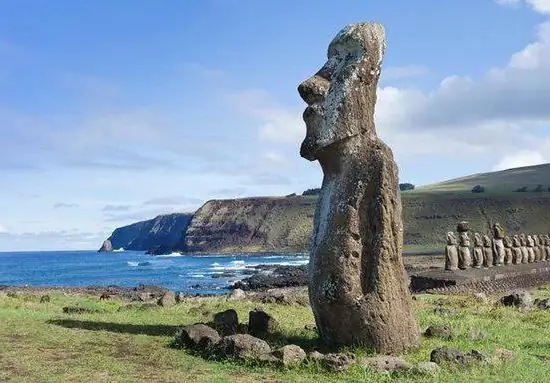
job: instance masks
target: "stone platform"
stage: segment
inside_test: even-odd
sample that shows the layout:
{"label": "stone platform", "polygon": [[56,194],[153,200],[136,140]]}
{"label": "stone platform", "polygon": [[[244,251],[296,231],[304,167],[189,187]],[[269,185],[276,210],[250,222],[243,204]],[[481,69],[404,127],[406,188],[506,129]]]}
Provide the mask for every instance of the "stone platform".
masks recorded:
{"label": "stone platform", "polygon": [[476,269],[472,268],[465,270],[447,271],[443,269],[433,269],[410,274],[411,282],[410,288],[413,292],[444,293],[473,293],[478,292],[493,293],[507,291],[519,288],[528,288],[542,285],[550,283],[550,262],[539,262],[527,264],[495,266],[491,268],[484,268]]}

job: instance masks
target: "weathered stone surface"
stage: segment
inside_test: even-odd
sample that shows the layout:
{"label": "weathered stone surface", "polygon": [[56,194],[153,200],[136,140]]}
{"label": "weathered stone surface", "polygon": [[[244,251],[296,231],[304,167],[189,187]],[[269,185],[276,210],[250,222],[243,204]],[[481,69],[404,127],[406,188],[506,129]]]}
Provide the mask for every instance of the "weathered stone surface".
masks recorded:
{"label": "weathered stone surface", "polygon": [[513,256],[512,245],[513,247],[512,239],[508,236],[506,236],[503,241],[505,249],[505,253],[504,262],[505,265],[509,265],[512,264],[513,260]]}
{"label": "weathered stone surface", "polygon": [[316,352],[312,352],[309,356],[309,358],[318,361],[320,365],[329,371],[334,372],[340,372],[348,370],[356,361],[352,354],[339,353],[335,353],[323,354]]}
{"label": "weathered stone surface", "polygon": [[442,347],[433,350],[430,355],[430,361],[438,364],[447,363],[465,365],[468,363],[468,359],[466,355],[457,349],[444,347]]}
{"label": "weathered stone surface", "polygon": [[521,243],[520,239],[518,235],[514,235],[512,238],[512,251],[513,263],[516,264],[521,264],[522,262],[523,257],[521,247]]}
{"label": "weathered stone surface", "polygon": [[447,245],[445,251],[445,270],[457,270],[458,266],[458,257],[457,240],[454,232],[447,232]]}
{"label": "weathered stone surface", "polygon": [[235,289],[228,294],[228,299],[231,300],[241,300],[246,299],[246,292],[241,289]]}
{"label": "weathered stone surface", "polygon": [[367,366],[375,371],[380,372],[392,372],[398,370],[409,370],[412,366],[402,358],[393,356],[376,356],[374,357],[369,357],[361,359],[361,364]]}
{"label": "weathered stone surface", "polygon": [[419,362],[410,369],[413,374],[420,375],[436,376],[440,373],[441,369],[437,363],[431,362]]}
{"label": "weathered stone surface", "polygon": [[447,326],[440,326],[432,325],[434,326],[429,326],[423,334],[427,337],[437,337],[449,340],[453,338],[453,331]]}
{"label": "weathered stone surface", "polygon": [[542,253],[540,247],[539,235],[534,235],[532,236],[534,244],[534,250],[533,248],[535,255],[535,262],[540,262],[542,259]]}
{"label": "weathered stone surface", "polygon": [[474,232],[474,240],[473,259],[472,266],[475,268],[480,268],[483,264],[483,243],[482,238],[480,234],[476,232],[475,234]]}
{"label": "weathered stone surface", "polygon": [[157,304],[164,307],[170,307],[176,304],[176,294],[172,291],[168,291],[158,300]]}
{"label": "weathered stone surface", "polygon": [[505,296],[500,299],[500,303],[506,306],[512,306],[517,307],[523,309],[528,309],[532,307],[533,303],[533,299],[530,293],[526,291],[522,290],[517,290],[508,295]]}
{"label": "weathered stone surface", "polygon": [[329,46],[327,63],[313,76],[299,85],[298,91],[308,105],[304,113],[307,132],[299,153],[303,158],[320,161],[324,176],[314,220],[314,233],[311,249],[309,295],[320,337],[329,345],[340,346],[360,344],[382,353],[399,353],[418,343],[419,330],[411,310],[411,300],[402,259],[403,226],[397,167],[391,149],[377,137],[374,120],[377,85],[386,44],[383,25],[375,23],[350,24],[338,34]]}
{"label": "weathered stone surface", "polygon": [[469,222],[465,221],[462,221],[458,223],[457,228],[457,232],[461,233],[462,232],[467,232],[470,230],[469,226]]}
{"label": "weathered stone surface", "polygon": [[520,247],[522,254],[522,263],[529,263],[529,254],[527,246],[527,239],[526,235],[522,233],[522,234],[519,235],[521,245]]}
{"label": "weathered stone surface", "polygon": [[210,327],[203,324],[200,323],[186,326],[178,330],[175,336],[173,344],[176,347],[181,347],[196,348],[201,350],[205,350],[217,344],[221,338],[217,331]]}
{"label": "weathered stone surface", "polygon": [[498,360],[506,362],[509,361],[513,361],[516,357],[516,353],[513,351],[507,349],[501,348],[496,348],[494,354],[495,358]]}
{"label": "weathered stone surface", "polygon": [[489,301],[489,300],[486,294],[482,292],[478,292],[480,293],[476,293],[473,295],[475,300],[481,303],[488,303]]}
{"label": "weathered stone surface", "polygon": [[493,267],[493,255],[492,242],[488,235],[484,235],[483,238],[483,256],[484,258],[483,262],[483,266],[489,268],[489,267]]}
{"label": "weathered stone surface", "polygon": [[471,362],[475,362],[483,364],[490,364],[491,360],[489,356],[485,352],[478,350],[472,350],[466,354],[467,359]]}
{"label": "weathered stone surface", "polygon": [[533,237],[530,235],[528,235],[527,238],[527,244],[528,258],[528,262],[531,263],[535,262],[534,242]]}
{"label": "weathered stone surface", "polygon": [[467,231],[459,232],[459,245],[458,250],[459,262],[458,267],[464,270],[471,266],[471,262],[470,241],[469,236]]}
{"label": "weathered stone surface", "polygon": [[493,224],[493,235],[495,239],[503,239],[506,235],[505,231],[501,224],[497,222]]}
{"label": "weathered stone surface", "polygon": [[260,337],[265,337],[267,334],[275,332],[279,329],[279,325],[277,321],[270,315],[262,310],[256,309],[257,310],[250,311],[249,314],[248,332],[252,335]]}
{"label": "weathered stone surface", "polygon": [[550,310],[550,298],[546,298],[544,299],[535,299],[534,303],[536,307],[542,310]]}
{"label": "weathered stone surface", "polygon": [[494,238],[493,241],[494,264],[494,265],[498,266],[502,266],[504,264],[505,256],[505,251],[504,242],[502,238]]}
{"label": "weathered stone surface", "polygon": [[271,353],[282,365],[287,366],[295,365],[300,364],[305,360],[307,356],[304,350],[300,347],[296,345],[286,345],[279,349],[274,351]]}
{"label": "weathered stone surface", "polygon": [[98,251],[99,252],[111,252],[113,251],[113,247],[110,240],[109,241],[108,239],[104,241],[102,245]]}
{"label": "weathered stone surface", "polygon": [[239,334],[223,337],[217,345],[216,349],[221,355],[245,359],[252,358],[257,358],[261,355],[270,353],[271,351],[269,344],[263,340],[247,334]]}
{"label": "weathered stone surface", "polygon": [[223,336],[231,335],[235,335],[237,332],[239,324],[238,315],[234,309],[230,309],[225,311],[221,312],[215,314],[213,320],[215,329]]}

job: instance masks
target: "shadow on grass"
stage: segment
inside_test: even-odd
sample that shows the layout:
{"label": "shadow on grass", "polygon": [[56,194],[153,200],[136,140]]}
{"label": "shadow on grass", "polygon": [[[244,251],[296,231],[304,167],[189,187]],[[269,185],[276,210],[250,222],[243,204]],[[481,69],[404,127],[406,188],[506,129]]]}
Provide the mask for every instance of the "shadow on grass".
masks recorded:
{"label": "shadow on grass", "polygon": [[66,319],[60,319],[56,320],[48,320],[47,323],[67,328],[74,328],[95,331],[107,331],[119,333],[136,334],[155,336],[173,336],[180,326],[170,325],[138,325],[123,323],[102,322],[82,320]]}

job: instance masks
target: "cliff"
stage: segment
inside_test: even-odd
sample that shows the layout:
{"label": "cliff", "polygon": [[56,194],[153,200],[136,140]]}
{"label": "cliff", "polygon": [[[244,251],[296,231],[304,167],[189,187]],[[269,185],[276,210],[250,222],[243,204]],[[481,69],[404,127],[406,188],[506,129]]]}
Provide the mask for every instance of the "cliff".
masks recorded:
{"label": "cliff", "polygon": [[107,240],[111,243],[113,249],[120,249],[142,251],[153,249],[157,247],[165,247],[169,249],[173,248],[181,241],[186,230],[193,216],[191,213],[174,213],[176,214],[161,215],[149,220],[139,222],[116,229]]}

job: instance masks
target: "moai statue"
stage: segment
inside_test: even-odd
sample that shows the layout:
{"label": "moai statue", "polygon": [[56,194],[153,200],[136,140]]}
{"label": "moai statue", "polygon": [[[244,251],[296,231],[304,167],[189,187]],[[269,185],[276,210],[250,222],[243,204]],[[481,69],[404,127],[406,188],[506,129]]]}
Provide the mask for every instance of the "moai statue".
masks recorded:
{"label": "moai statue", "polygon": [[525,234],[523,233],[518,237],[520,238],[522,257],[522,263],[529,263],[529,253],[527,249],[527,238]]}
{"label": "moai statue", "polygon": [[528,258],[528,262],[531,263],[535,262],[534,242],[533,237],[530,235],[528,235],[527,238],[527,244]]}
{"label": "moai statue", "polygon": [[463,221],[459,223],[457,227],[457,231],[459,236],[458,259],[458,267],[463,270],[471,266],[471,262],[470,241],[468,234],[469,229],[468,226],[468,222]]}
{"label": "moai statue", "polygon": [[513,257],[513,253],[512,248],[513,244],[512,240],[509,236],[505,236],[504,241],[503,239],[505,249],[505,253],[504,264],[508,265],[512,264]]}
{"label": "moai statue", "polygon": [[494,263],[496,266],[500,266],[504,263],[505,253],[505,249],[503,240],[505,236],[504,230],[498,222],[493,225],[493,237]]}
{"label": "moai statue", "polygon": [[403,228],[401,200],[398,182],[398,169],[391,150],[377,135],[374,118],[377,87],[386,45],[384,27],[377,23],[358,23],[349,25],[339,32],[328,47],[328,60],[318,72],[300,84],[297,91],[308,105],[303,115],[306,127],[306,136],[300,148],[300,155],[311,161],[319,160],[323,173],[323,182],[316,209],[309,265],[309,297],[320,338],[331,347],[360,345],[383,354],[400,354],[419,343],[419,328],[412,311],[412,302],[402,257]]}
{"label": "moai statue", "polygon": [[458,257],[457,240],[454,232],[447,232],[447,243],[445,251],[445,270],[456,270],[458,267]]}
{"label": "moai statue", "polygon": [[488,235],[484,235],[483,238],[483,253],[484,257],[483,262],[483,266],[488,268],[493,267],[493,255],[492,242]]}
{"label": "moai statue", "polygon": [[532,235],[534,245],[533,249],[535,254],[535,262],[540,262],[542,259],[542,254],[540,246],[539,237],[538,235]]}
{"label": "moai statue", "polygon": [[544,235],[544,246],[546,257],[546,261],[550,261],[550,236],[548,235]]}
{"label": "moai statue", "polygon": [[472,266],[475,268],[480,268],[483,264],[483,243],[482,238],[480,234],[476,232],[475,234],[474,232],[474,244]]}
{"label": "moai statue", "polygon": [[518,235],[514,235],[512,241],[513,246],[512,247],[513,259],[513,263],[516,264],[521,264],[522,262],[523,255],[522,254],[520,237]]}
{"label": "moai statue", "polygon": [[539,237],[539,247],[541,255],[541,256],[540,260],[544,262],[545,261],[547,260],[546,246],[545,241],[545,236],[541,234],[537,237]]}

